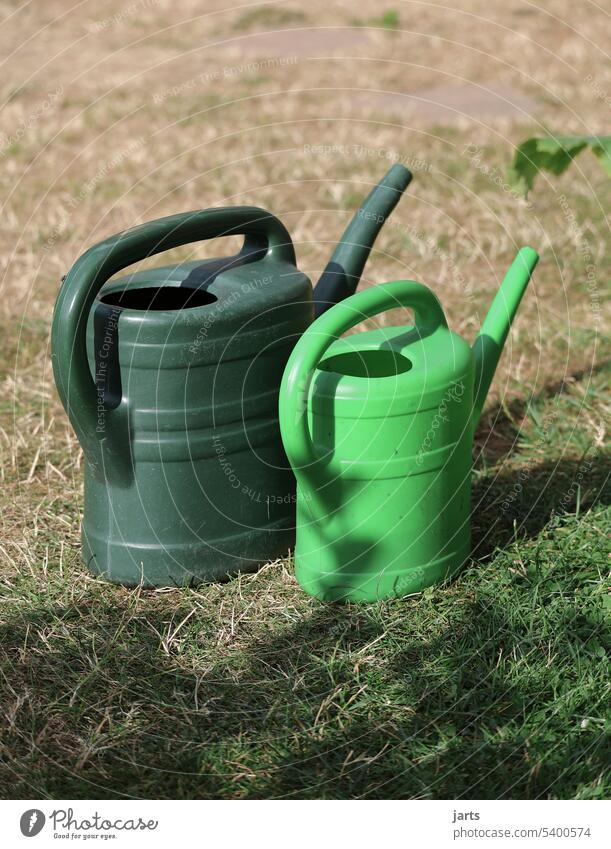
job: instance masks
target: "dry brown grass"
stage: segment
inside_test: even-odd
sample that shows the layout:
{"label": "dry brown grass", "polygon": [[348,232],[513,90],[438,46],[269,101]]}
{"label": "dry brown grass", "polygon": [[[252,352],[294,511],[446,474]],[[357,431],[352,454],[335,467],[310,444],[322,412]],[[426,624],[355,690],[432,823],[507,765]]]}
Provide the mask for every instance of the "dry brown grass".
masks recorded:
{"label": "dry brown grass", "polygon": [[[513,447],[517,430],[528,421],[523,401],[566,393],[562,439],[575,459],[586,446],[602,447],[609,400],[593,377],[601,368],[604,304],[598,320],[592,299],[603,301],[607,273],[609,180],[585,153],[561,179],[540,178],[529,204],[510,195],[501,184],[515,145],[528,135],[554,131],[595,134],[608,131],[611,90],[609,16],[601,4],[549,0],[541,8],[521,0],[463,0],[457,9],[440,2],[395,2],[396,28],[384,27],[379,3],[278,2],[230,8],[219,2],[144,0],[74,4],[61,0],[24,4],[0,2],[3,123],[0,154],[3,224],[0,236],[0,330],[4,352],[0,366],[0,477],[3,501],[0,547],[0,574],[7,610],[26,612],[34,596],[46,593],[51,575],[53,597],[64,612],[75,598],[78,610],[100,587],[78,567],[82,456],[54,391],[49,356],[50,317],[61,277],[85,248],[114,232],[146,220],[190,208],[247,203],[266,207],[283,219],[296,241],[300,266],[315,280],[356,204],[396,155],[414,168],[415,179],[377,244],[362,285],[409,276],[432,286],[442,298],[452,326],[472,339],[492,294],[518,245],[531,244],[543,256],[501,364],[490,405],[500,427],[479,439],[493,461]],[[466,83],[515,92],[538,102],[533,116],[431,119],[424,105],[396,96]],[[129,618],[132,604],[157,624],[160,651],[172,655],[178,642],[175,596],[153,595],[144,605],[119,589],[101,587],[102,598]],[[264,573],[255,605],[291,619],[311,613],[310,602],[302,601],[288,572],[278,567],[270,587]],[[77,775],[87,769],[102,730],[62,743],[64,729],[45,728],[56,746],[67,751]],[[220,613],[205,633],[215,633],[220,645],[231,642],[234,617]],[[176,255],[205,256],[234,247],[208,242]],[[590,291],[585,280],[583,247],[596,267],[597,286]],[[279,61],[278,35],[260,35],[284,29],[289,61]],[[224,601],[216,587],[206,597],[210,609]],[[337,52],[330,46],[327,28],[335,28]],[[15,691],[10,710],[18,713],[21,696]],[[32,622],[40,640],[46,640],[42,623]],[[571,229],[566,209],[574,214],[580,230]],[[20,742],[30,754],[41,741]],[[243,604],[238,587],[230,595]]]}
{"label": "dry brown grass", "polygon": [[[604,132],[610,112],[599,91],[611,92],[611,75],[603,62],[606,13],[591,4],[577,22],[567,2],[549,3],[544,11],[524,3],[467,2],[451,14],[440,4],[397,4],[398,30],[382,28],[379,5],[311,4],[306,9],[285,3],[234,9],[183,2],[176,11],[165,2],[139,0],[129,3],[28,5],[6,4],[0,36],[6,56],[0,96],[4,102],[2,160],[3,227],[0,239],[3,402],[2,477],[17,489],[13,504],[25,501],[15,525],[27,531],[34,487],[39,486],[42,497],[68,483],[73,506],[79,482],[78,451],[54,393],[48,357],[49,319],[61,276],[87,246],[113,232],[153,217],[200,206],[250,202],[269,208],[285,220],[297,244],[300,264],[315,280],[356,203],[389,164],[385,153],[399,156],[414,167],[416,178],[380,239],[362,285],[408,276],[432,285],[441,296],[454,328],[472,337],[497,283],[518,245],[531,244],[542,252],[542,261],[519,318],[495,388],[509,397],[538,391],[553,379],[589,368],[599,358],[597,333],[578,249],[586,239],[603,291],[606,269],[608,181],[585,156],[557,186],[541,179],[529,208],[498,186],[517,141],[547,126],[565,132]],[[454,118],[447,126],[429,125],[412,101],[403,108],[363,92],[419,92],[467,81],[486,87],[503,85],[537,99],[536,120]],[[291,27],[284,39],[288,61],[264,53],[257,36]],[[315,27],[336,28],[339,48],[332,56],[325,42],[319,51]],[[556,192],[564,192],[583,232],[571,232]],[[189,249],[202,256],[229,248],[211,243]],[[465,145],[476,145],[482,165],[477,167]],[[598,88],[585,81],[594,73]]]}

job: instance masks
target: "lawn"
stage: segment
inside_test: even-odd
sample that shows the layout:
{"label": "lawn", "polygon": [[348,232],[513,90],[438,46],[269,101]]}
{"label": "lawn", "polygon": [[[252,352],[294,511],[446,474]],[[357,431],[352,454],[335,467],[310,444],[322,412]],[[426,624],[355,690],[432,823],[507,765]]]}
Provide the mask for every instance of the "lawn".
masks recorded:
{"label": "lawn", "polygon": [[[110,0],[100,4],[35,3],[5,18],[0,33],[7,60],[2,83],[4,134],[0,143],[3,206],[0,393],[0,798],[600,798],[609,795],[609,456],[606,430],[611,402],[607,299],[610,181],[589,156],[559,178],[541,176],[527,201],[512,195],[503,178],[516,144],[551,127],[564,133],[605,133],[611,80],[608,68],[589,82],[608,19],[595,5],[576,23],[568,0],[553,0],[543,11],[527,3],[469,0],[451,14],[435,4],[380,9],[379,4],[282,4],[243,10],[185,2],[175,13],[163,2],[126,5]],[[542,254],[502,360],[474,442],[473,558],[454,582],[402,600],[370,605],[328,605],[306,597],[293,579],[290,557],[226,584],[154,591],[121,588],[93,579],[81,565],[82,455],[53,387],[49,351],[51,313],[61,277],[85,248],[109,234],[157,216],[199,207],[248,202],[271,209],[290,227],[301,267],[315,280],[355,206],[397,157],[414,170],[414,181],[376,244],[362,286],[409,276],[434,288],[453,328],[472,340],[517,245],[530,244]],[[462,117],[398,102],[388,92],[424,92],[466,80],[485,88],[519,92],[525,113]],[[337,53],[300,32],[288,61],[279,56],[271,39],[252,46],[253,34],[321,26],[337,29]],[[174,259],[231,252],[234,241],[173,251]]]}

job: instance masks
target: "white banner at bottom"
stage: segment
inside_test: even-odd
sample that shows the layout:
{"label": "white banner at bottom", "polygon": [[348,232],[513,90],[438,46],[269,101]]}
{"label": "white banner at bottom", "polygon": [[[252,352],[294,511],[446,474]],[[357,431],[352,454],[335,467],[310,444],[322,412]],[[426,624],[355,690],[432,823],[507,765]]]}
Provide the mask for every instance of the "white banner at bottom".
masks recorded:
{"label": "white banner at bottom", "polygon": [[69,845],[163,847],[167,849],[187,849],[191,847],[240,847],[263,842],[267,849],[294,849],[330,846],[369,849],[432,846],[436,847],[505,846],[520,849],[554,847],[582,847],[590,849],[611,845],[609,801],[246,801],[64,801],[30,800],[0,802],[0,831],[3,845],[40,847]]}

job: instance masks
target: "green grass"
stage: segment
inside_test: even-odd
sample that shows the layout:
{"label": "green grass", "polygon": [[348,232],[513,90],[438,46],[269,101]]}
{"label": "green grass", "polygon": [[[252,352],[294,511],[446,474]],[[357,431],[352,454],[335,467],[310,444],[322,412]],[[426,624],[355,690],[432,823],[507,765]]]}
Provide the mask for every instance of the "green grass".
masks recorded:
{"label": "green grass", "polygon": [[389,9],[382,14],[379,18],[374,19],[373,23],[388,29],[397,29],[400,23],[400,16],[398,11],[393,9]]}
{"label": "green grass", "polygon": [[[600,372],[542,393],[528,405],[516,400],[505,410],[489,408],[479,435],[474,490],[474,560],[454,582],[402,601],[366,606],[334,606],[313,601],[299,592],[288,564],[276,564],[229,584],[164,592],[130,591],[86,578],[74,546],[58,556],[59,537],[43,533],[37,544],[39,563],[28,569],[17,557],[2,584],[1,677],[5,722],[0,744],[2,796],[207,798],[212,797],[441,798],[598,798],[609,794],[608,686],[608,471],[595,426],[604,410],[608,373]],[[58,514],[74,508],[69,502],[54,506]],[[493,440],[487,428],[496,420]],[[581,416],[570,415],[577,403]]]}
{"label": "green grass", "polygon": [[426,592],[419,599],[361,608],[323,606],[299,597],[280,566],[224,588],[156,595],[125,591],[93,583],[73,593],[76,563],[51,580],[43,595],[27,577],[15,584],[2,634],[5,653],[3,683],[11,721],[2,737],[7,780],[2,794],[77,798],[135,796],[170,798],[221,796],[255,798],[273,796],[474,798],[597,797],[609,792],[603,775],[611,753],[605,738],[608,690],[601,566],[605,561],[602,508],[581,519],[557,517],[537,538],[513,544],[482,566],[469,568],[453,586]]}
{"label": "green grass", "polygon": [[272,7],[265,7],[250,10],[240,15],[234,25],[234,30],[249,30],[253,28],[270,29],[279,28],[303,23],[308,17],[300,10],[295,9]]}

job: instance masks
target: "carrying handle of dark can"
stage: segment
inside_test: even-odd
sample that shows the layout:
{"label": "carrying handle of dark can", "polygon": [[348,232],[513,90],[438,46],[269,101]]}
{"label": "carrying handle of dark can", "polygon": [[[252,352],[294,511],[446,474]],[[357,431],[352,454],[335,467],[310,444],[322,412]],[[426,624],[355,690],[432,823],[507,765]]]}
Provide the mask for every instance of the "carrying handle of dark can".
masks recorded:
{"label": "carrying handle of dark can", "polygon": [[377,285],[360,292],[333,306],[310,325],[294,347],[284,372],[279,396],[279,413],[281,433],[286,454],[297,477],[307,473],[307,468],[318,460],[309,429],[307,410],[311,384],[317,367],[330,345],[344,333],[364,320],[387,310],[400,307],[413,309],[415,314],[415,326],[421,336],[430,335],[440,327],[447,328],[447,322],[440,302],[431,290],[416,281],[400,280]]}
{"label": "carrying handle of dark can", "polygon": [[125,462],[129,457],[129,441],[124,438],[128,428],[126,399],[106,415],[104,427],[100,428],[97,415],[97,389],[89,367],[87,352],[87,328],[90,311],[101,288],[112,276],[129,266],[161,252],[195,242],[224,236],[244,235],[245,239],[240,255],[264,254],[267,258],[295,264],[295,253],[289,233],[276,217],[258,207],[243,206],[206,209],[178,214],[155,220],[114,235],[92,247],[78,259],[64,280],[55,306],[51,336],[53,370],[59,395],[88,461],[100,477],[119,476],[125,473]]}

